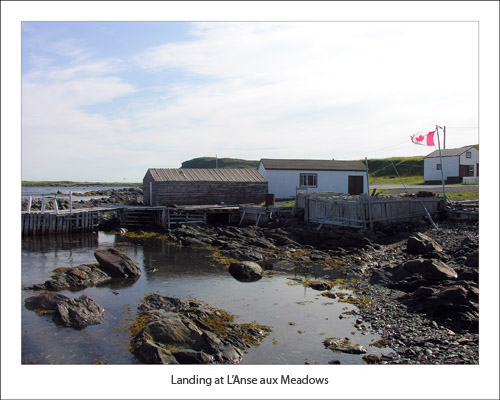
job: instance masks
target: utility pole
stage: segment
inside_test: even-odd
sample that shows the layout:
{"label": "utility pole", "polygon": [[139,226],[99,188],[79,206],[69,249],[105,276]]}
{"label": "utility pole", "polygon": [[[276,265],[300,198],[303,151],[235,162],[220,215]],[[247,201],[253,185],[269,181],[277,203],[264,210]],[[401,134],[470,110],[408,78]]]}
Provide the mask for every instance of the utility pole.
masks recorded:
{"label": "utility pole", "polygon": [[215,163],[215,167],[217,170],[218,166],[218,160],[217,155],[216,153]]}
{"label": "utility pole", "polygon": [[438,132],[439,127],[440,126],[436,125],[436,132],[438,140],[438,144],[440,161],[441,177],[443,190],[443,194],[445,205],[446,207],[447,199],[445,192],[444,176],[443,167],[441,150],[440,143],[439,134],[439,130]]}
{"label": "utility pole", "polygon": [[443,130],[443,149],[446,149],[446,128],[444,125]]}

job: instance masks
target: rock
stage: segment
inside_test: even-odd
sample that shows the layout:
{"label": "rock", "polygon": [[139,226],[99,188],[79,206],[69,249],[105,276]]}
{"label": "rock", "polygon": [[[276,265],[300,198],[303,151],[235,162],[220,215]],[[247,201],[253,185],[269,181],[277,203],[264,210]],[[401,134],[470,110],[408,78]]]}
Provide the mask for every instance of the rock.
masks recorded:
{"label": "rock", "polygon": [[197,350],[204,349],[205,342],[202,337],[203,333],[190,319],[175,313],[168,313],[162,318],[147,325],[144,329],[143,335],[152,341],[155,342],[167,343],[172,346],[185,346]]}
{"label": "rock", "polygon": [[479,266],[479,251],[477,250],[475,251],[467,257],[464,264],[469,267],[476,268],[480,267]]}
{"label": "rock", "polygon": [[[240,362],[244,349],[257,344],[271,330],[266,327],[253,324],[237,324],[233,322],[233,317],[222,310],[218,310],[195,302],[188,302],[168,296],[162,296],[158,294],[152,294],[145,297],[142,304],[139,308],[140,313],[135,324],[139,329],[132,339],[131,350],[136,357],[144,363],[181,364],[232,364]],[[179,305],[180,307],[172,308],[172,305]]]}
{"label": "rock", "polygon": [[57,303],[65,301],[68,297],[60,294],[52,293],[42,293],[42,294],[35,296],[30,297],[25,300],[25,304],[26,308],[32,310],[55,311],[57,307]]}
{"label": "rock", "polygon": [[53,279],[46,281],[43,286],[44,286],[46,290],[57,291],[68,289],[76,290],[105,283],[112,279],[111,277],[95,265],[81,265],[75,267],[69,268],[54,276]]}
{"label": "rock", "polygon": [[82,295],[77,299],[71,299],[64,295],[52,293],[42,293],[42,294],[25,299],[25,306],[31,310],[38,310],[47,311],[54,314],[53,319],[56,323],[62,324],[63,326],[72,327],[78,329],[82,329],[89,325],[99,324],[103,321],[104,315],[104,308],[86,295]]}
{"label": "rock", "polygon": [[409,277],[415,274],[421,275],[424,279],[429,280],[457,279],[457,273],[450,267],[446,264],[438,260],[430,259],[417,259],[409,261],[394,268],[392,272],[392,278],[397,281],[399,281]]}
{"label": "rock", "polygon": [[183,349],[181,350],[176,350],[172,351],[172,355],[173,355],[179,364],[211,364],[215,361],[213,357],[201,351],[197,351],[189,349]]}
{"label": "rock", "polygon": [[112,277],[122,277],[120,278],[136,277],[141,275],[141,270],[136,263],[127,256],[116,249],[110,248],[111,249],[97,250],[94,255],[98,262],[101,269]]}
{"label": "rock", "polygon": [[136,344],[135,354],[142,362],[148,364],[178,364],[177,360],[170,351],[156,344],[149,340],[142,340]]}
{"label": "rock", "polygon": [[71,299],[57,304],[57,314],[64,326],[73,327],[77,329],[82,329],[89,325],[99,324],[103,321],[104,315],[104,308],[86,295],[82,295],[77,299]]}
{"label": "rock", "polygon": [[315,290],[322,291],[327,291],[331,289],[331,285],[326,282],[322,281],[314,281],[307,283],[307,286]]}
{"label": "rock", "polygon": [[441,246],[436,242],[428,236],[422,233],[418,233],[410,237],[407,242],[407,252],[411,254],[416,255],[434,253],[442,252],[443,250]]}
{"label": "rock", "polygon": [[340,339],[342,338],[327,338],[322,342],[326,347],[334,351],[337,351],[349,354],[362,354],[368,351],[360,345],[352,345],[348,338]]}
{"label": "rock", "polygon": [[248,282],[256,281],[262,278],[263,271],[259,264],[255,262],[249,261],[245,261],[241,262],[237,262],[231,263],[228,270],[231,275],[236,279],[240,281]]}

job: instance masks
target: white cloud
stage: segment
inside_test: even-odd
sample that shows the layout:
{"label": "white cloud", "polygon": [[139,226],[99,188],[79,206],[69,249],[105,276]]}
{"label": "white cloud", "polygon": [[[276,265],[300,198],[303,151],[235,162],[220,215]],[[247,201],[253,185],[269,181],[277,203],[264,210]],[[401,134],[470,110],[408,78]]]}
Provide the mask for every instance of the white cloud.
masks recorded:
{"label": "white cloud", "polygon": [[[256,159],[264,157],[329,158],[360,158],[365,154],[374,157],[425,154],[426,148],[410,145],[409,135],[419,130],[431,129],[436,123],[463,126],[477,126],[477,30],[475,24],[430,23],[202,23],[193,25],[192,35],[185,41],[147,48],[130,61],[117,59],[95,60],[86,56],[83,62],[49,68],[45,65],[42,73],[31,72],[23,81],[23,128],[39,137],[63,139],[65,143],[84,141],[89,157],[97,159],[102,152],[98,146],[113,146],[114,152],[106,153],[107,162],[119,165],[125,155],[135,166],[135,179],[140,180],[148,166],[176,167],[189,158],[210,155]],[[120,75],[125,65],[131,69],[134,63],[142,69],[133,71],[138,82],[144,77],[176,74],[181,77],[175,84],[159,81],[153,86],[133,86]],[[457,146],[477,141],[477,130],[458,129],[450,138]],[[118,99],[125,95],[130,96],[117,113],[96,112],[97,105]],[[397,147],[378,153],[372,151],[400,143]],[[83,57],[87,52],[74,50],[75,57]],[[93,114],[83,107],[92,106]],[[22,154],[31,152],[28,146]]]}

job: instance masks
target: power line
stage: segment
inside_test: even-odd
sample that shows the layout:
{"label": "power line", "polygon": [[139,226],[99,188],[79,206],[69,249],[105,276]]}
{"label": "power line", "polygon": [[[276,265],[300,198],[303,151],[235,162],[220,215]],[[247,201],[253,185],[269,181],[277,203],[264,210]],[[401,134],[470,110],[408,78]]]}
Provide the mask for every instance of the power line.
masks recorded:
{"label": "power line", "polygon": [[358,154],[349,156],[350,158],[364,155],[369,154],[383,150],[391,148],[400,147],[407,144],[408,142],[406,139],[405,141],[391,146],[388,146],[370,151],[371,152],[366,152],[363,154]]}

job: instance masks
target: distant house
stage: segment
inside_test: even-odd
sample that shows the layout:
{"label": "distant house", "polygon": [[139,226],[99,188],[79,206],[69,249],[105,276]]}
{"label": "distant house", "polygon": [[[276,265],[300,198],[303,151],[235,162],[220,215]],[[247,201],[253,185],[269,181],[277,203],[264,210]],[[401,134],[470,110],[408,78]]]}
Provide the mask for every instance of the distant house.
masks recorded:
{"label": "distant house", "polygon": [[186,205],[207,205],[224,203],[230,204],[263,203],[268,190],[267,180],[255,169],[248,168],[230,169],[175,169],[149,168],[143,180],[143,193],[144,203],[151,206]]}
{"label": "distant house", "polygon": [[441,150],[442,166],[440,161],[439,150],[436,150],[424,157],[424,180],[429,183],[436,182],[441,182],[441,167],[443,172],[443,176],[446,183],[461,183],[464,181],[479,181],[479,150],[474,146],[465,146],[458,148]]}
{"label": "distant house", "polygon": [[268,180],[269,188],[269,193],[274,194],[277,199],[285,199],[295,197],[297,190],[306,190],[310,192],[333,192],[356,195],[366,192],[367,188],[367,177],[365,164],[359,161],[315,160],[287,159],[261,159],[259,165],[258,170],[263,177]]}

